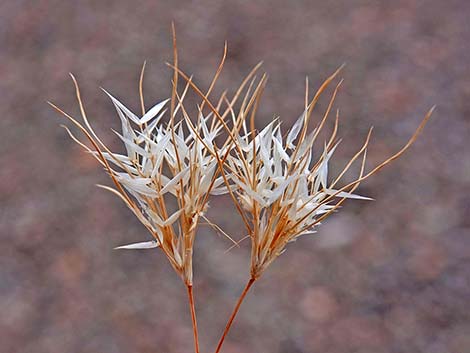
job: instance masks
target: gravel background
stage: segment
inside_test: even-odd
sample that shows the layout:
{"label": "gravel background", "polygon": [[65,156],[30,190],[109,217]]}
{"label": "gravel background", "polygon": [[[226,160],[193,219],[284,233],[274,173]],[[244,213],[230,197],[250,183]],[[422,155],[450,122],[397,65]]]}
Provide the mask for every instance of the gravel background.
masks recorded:
{"label": "gravel background", "polygon": [[[68,72],[72,71],[79,79],[88,111],[98,130],[113,147],[119,145],[108,128],[120,125],[111,105],[98,86],[106,87],[137,111],[139,107],[137,85],[141,64],[147,59],[145,90],[148,105],[169,95],[171,71],[163,63],[171,59],[170,22],[176,21],[182,67],[206,88],[219,60],[225,39],[229,46],[228,60],[218,88],[234,88],[259,60],[271,77],[259,113],[259,127],[279,114],[288,127],[301,112],[306,74],[314,88],[343,62],[348,63],[342,75],[345,80],[335,107],[341,107],[343,142],[332,164],[338,169],[360,144],[370,125],[375,127],[369,167],[387,157],[404,144],[427,110],[436,103],[438,108],[416,145],[399,160],[360,187],[360,193],[376,198],[376,202],[351,202],[321,227],[315,236],[302,238],[275,262],[248,297],[224,347],[224,353],[470,353],[470,147],[468,143],[470,105],[469,2],[465,0],[429,1],[137,1],[15,1],[0,2],[0,205],[0,351],[7,353],[128,353],[179,353],[192,351],[192,335],[184,288],[160,251],[116,252],[111,249],[119,244],[146,239],[145,229],[116,198],[93,185],[109,181],[94,161],[71,142],[58,124],[64,122],[45,102],[50,99],[74,114],[79,114]],[[195,286],[202,352],[211,352],[248,274],[249,242],[225,255],[230,244],[202,225],[195,250]],[[233,236],[241,238],[242,223],[224,197],[212,201],[209,215]]]}

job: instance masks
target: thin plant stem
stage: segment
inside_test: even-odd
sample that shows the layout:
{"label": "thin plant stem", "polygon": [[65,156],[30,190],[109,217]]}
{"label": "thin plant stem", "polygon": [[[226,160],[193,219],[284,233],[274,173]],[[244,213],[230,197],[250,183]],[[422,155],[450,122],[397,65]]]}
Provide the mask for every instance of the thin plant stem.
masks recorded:
{"label": "thin plant stem", "polygon": [[187,290],[188,296],[191,315],[193,331],[194,341],[195,353],[199,353],[199,346],[198,333],[196,316],[195,309],[193,294],[193,290],[192,285],[187,285]]}
{"label": "thin plant stem", "polygon": [[238,300],[238,301],[228,321],[222,336],[220,339],[215,353],[219,353],[226,337],[237,314],[241,305],[249,290],[254,283],[256,279],[254,278],[250,278]]}

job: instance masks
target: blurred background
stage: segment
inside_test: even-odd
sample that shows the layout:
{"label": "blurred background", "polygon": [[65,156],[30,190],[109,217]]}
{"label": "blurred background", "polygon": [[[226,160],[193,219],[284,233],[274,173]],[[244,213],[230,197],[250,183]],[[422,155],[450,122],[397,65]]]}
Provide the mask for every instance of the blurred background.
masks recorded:
{"label": "blurred background", "polygon": [[[436,112],[415,145],[400,159],[361,186],[358,193],[375,198],[376,202],[351,201],[317,230],[317,234],[299,239],[272,265],[248,296],[223,348],[224,353],[419,353],[470,353],[470,150],[469,139],[470,89],[470,49],[469,2],[465,0],[429,1],[138,1],[13,1],[0,3],[0,176],[0,351],[7,353],[66,353],[83,352],[118,353],[192,352],[192,334],[184,287],[160,251],[113,251],[113,246],[150,239],[145,230],[118,199],[93,185],[110,182],[99,166],[75,144],[58,125],[65,121],[45,103],[49,99],[77,117],[79,113],[69,72],[76,74],[88,112],[98,132],[114,147],[120,144],[109,129],[120,127],[111,103],[98,87],[103,86],[138,112],[138,78],[143,61],[147,60],[145,91],[147,106],[169,96],[171,71],[164,63],[171,60],[170,21],[176,22],[182,68],[206,89],[221,57],[224,41],[228,41],[228,58],[217,89],[234,88],[259,60],[270,77],[257,119],[260,127],[279,115],[287,128],[303,109],[304,80],[308,75],[313,90],[344,61],[348,64],[341,75],[345,80],[334,109],[341,108],[340,134],[344,139],[332,162],[333,171],[339,169],[360,145],[370,125],[375,127],[368,163],[369,169],[399,149],[408,139],[428,109],[436,103]],[[197,239],[195,261],[195,288],[202,352],[212,352],[228,316],[249,274],[249,241],[225,254],[231,243],[202,224]],[[237,239],[244,237],[241,220],[225,197],[212,199],[209,216]],[[317,119],[326,107],[327,96],[318,105]]]}

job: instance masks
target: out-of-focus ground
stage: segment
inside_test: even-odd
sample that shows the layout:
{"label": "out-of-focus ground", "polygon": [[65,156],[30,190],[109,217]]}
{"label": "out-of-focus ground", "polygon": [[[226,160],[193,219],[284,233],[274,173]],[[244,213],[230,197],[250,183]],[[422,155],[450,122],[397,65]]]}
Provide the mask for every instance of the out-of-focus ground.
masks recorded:
{"label": "out-of-focus ground", "polygon": [[[377,199],[372,202],[352,201],[320,227],[317,234],[298,240],[274,263],[247,298],[223,349],[224,353],[463,353],[470,352],[470,150],[469,139],[470,89],[470,6],[467,0],[427,1],[216,1],[186,2],[158,1],[5,1],[0,4],[0,203],[0,351],[6,353],[97,353],[179,353],[192,351],[192,335],[184,288],[160,251],[120,252],[111,250],[115,245],[148,239],[145,230],[118,199],[93,185],[109,182],[100,167],[65,135],[58,123],[65,123],[45,102],[51,100],[76,116],[78,112],[69,71],[79,79],[90,118],[107,141],[119,145],[109,128],[119,128],[118,118],[99,87],[106,87],[137,111],[139,107],[137,85],[141,64],[147,59],[145,93],[148,105],[169,96],[171,71],[163,62],[171,60],[170,23],[176,21],[182,66],[203,87],[207,87],[227,39],[229,48],[227,64],[217,89],[234,88],[260,59],[270,76],[258,119],[260,127],[278,114],[288,127],[302,110],[305,75],[309,77],[312,90],[343,62],[348,63],[341,76],[345,79],[335,108],[341,108],[341,136],[345,137],[332,163],[336,171],[359,146],[370,125],[375,127],[368,168],[389,156],[404,144],[427,110],[436,103],[437,111],[416,144],[399,160],[362,185],[359,192]],[[196,243],[195,286],[202,352],[211,352],[248,274],[249,242],[225,254],[230,243],[202,225]],[[209,216],[236,238],[243,238],[242,223],[226,198],[213,199]],[[317,112],[326,108],[323,100]]]}

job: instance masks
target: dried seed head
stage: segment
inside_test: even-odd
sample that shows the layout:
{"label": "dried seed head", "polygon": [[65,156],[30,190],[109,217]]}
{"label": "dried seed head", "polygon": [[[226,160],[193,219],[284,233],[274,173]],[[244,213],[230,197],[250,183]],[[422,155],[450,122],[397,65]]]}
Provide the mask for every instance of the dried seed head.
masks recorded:
{"label": "dried seed head", "polygon": [[[161,248],[174,268],[188,286],[192,285],[192,251],[199,218],[205,218],[209,195],[229,193],[246,226],[252,244],[251,275],[254,280],[285,250],[286,244],[305,234],[314,233],[318,224],[332,213],[347,199],[370,199],[353,193],[359,184],[405,152],[415,140],[432,113],[431,109],[406,145],[402,149],[366,174],[365,169],[366,155],[372,128],[368,134],[363,145],[334,179],[328,177],[328,164],[339,142],[336,138],[338,123],[338,112],[331,136],[323,145],[318,158],[314,160],[313,147],[329,116],[341,82],[336,87],[325,112],[315,130],[308,132],[312,112],[321,94],[339,73],[341,67],[321,85],[313,98],[309,100],[307,80],[304,111],[286,135],[282,134],[279,121],[275,120],[258,133],[255,128],[255,117],[260,98],[266,83],[266,74],[257,83],[254,76],[260,63],[249,73],[231,100],[223,94],[215,105],[208,98],[221,71],[226,55],[226,46],[221,63],[207,92],[203,93],[193,81],[179,69],[175,45],[174,75],[171,98],[158,102],[145,112],[142,86],[144,67],[142,71],[139,89],[143,114],[137,115],[105,90],[113,102],[121,123],[121,132],[115,132],[124,144],[126,154],[112,153],[95,133],[86,116],[77,82],[72,75],[83,122],[80,122],[51,103],[53,107],[65,116],[84,134],[91,146],[77,138],[65,127],[71,138],[89,152],[105,168],[116,188],[101,186],[119,196],[151,233],[154,240],[117,247],[128,249]],[[201,98],[196,119],[191,119],[183,103],[189,88]],[[356,160],[360,165],[360,171],[356,180],[340,187],[337,185]],[[187,82],[182,93],[177,92],[178,80],[180,76]],[[219,145],[214,141],[222,130],[228,137]],[[237,114],[233,107],[246,90]],[[247,130],[248,117],[251,126]]]}
{"label": "dried seed head", "polygon": [[[331,158],[339,143],[336,139],[338,120],[337,114],[333,131],[327,142],[324,144],[317,160],[313,160],[313,150],[314,144],[330,113],[341,82],[336,86],[325,113],[315,129],[308,134],[308,127],[313,109],[320,95],[339,73],[340,68],[324,82],[311,101],[308,100],[308,88],[306,92],[306,101],[304,110],[284,139],[278,119],[272,122],[258,133],[254,127],[254,117],[262,89],[255,91],[252,96],[253,105],[244,107],[239,111],[237,125],[243,126],[243,131],[234,138],[235,144],[224,164],[218,163],[233,199],[243,219],[251,238],[252,247],[251,266],[251,277],[257,279],[274,259],[284,251],[287,243],[294,241],[302,235],[314,233],[318,224],[332,213],[347,199],[371,200],[366,197],[357,195],[353,192],[363,180],[374,174],[384,166],[401,155],[413,142],[430,116],[432,109],[427,115],[408,143],[396,154],[365,174],[365,164],[368,145],[372,130],[368,133],[363,145],[347,164],[341,173],[333,179],[329,178],[328,167]],[[360,163],[360,171],[356,180],[340,187],[337,185],[356,160]],[[247,132],[245,120],[249,115],[251,119],[251,130]]]}
{"label": "dried seed head", "polygon": [[[199,106],[197,118],[192,122],[183,103],[189,88],[189,82],[180,94],[176,88],[178,70],[175,66],[175,75],[173,81],[172,98],[158,102],[145,112],[142,89],[143,71],[141,77],[140,88],[142,115],[135,114],[116,98],[104,90],[111,99],[121,123],[121,132],[115,132],[124,145],[126,154],[112,152],[95,133],[86,116],[77,82],[73,77],[83,122],[79,121],[52,104],[51,105],[69,119],[84,135],[88,140],[89,144],[83,142],[65,127],[71,138],[89,152],[105,169],[114,183],[115,188],[99,186],[118,195],[150,232],[154,240],[122,246],[118,249],[143,249],[159,247],[163,250],[172,265],[187,285],[192,285],[192,256],[194,240],[199,219],[206,212],[209,194],[223,194],[227,192],[223,177],[218,176],[218,161],[213,150],[216,137],[222,128],[221,124],[213,120],[214,113],[204,115],[203,110],[204,100]],[[220,150],[223,154],[229,148],[229,144],[225,142]]]}

